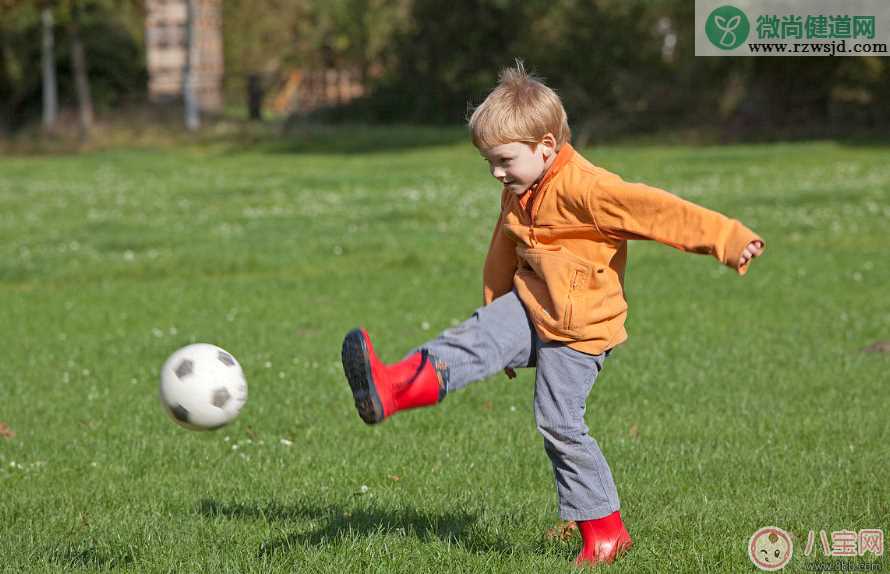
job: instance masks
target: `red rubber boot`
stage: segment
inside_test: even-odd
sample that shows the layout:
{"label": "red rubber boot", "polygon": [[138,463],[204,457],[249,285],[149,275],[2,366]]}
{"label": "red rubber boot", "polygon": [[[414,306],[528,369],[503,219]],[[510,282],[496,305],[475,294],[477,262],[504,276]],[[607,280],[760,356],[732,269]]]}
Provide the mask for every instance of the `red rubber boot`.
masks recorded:
{"label": "red rubber boot", "polygon": [[577,521],[578,527],[582,535],[583,547],[576,560],[578,566],[595,565],[602,563],[610,564],[620,555],[628,551],[632,546],[633,542],[623,524],[619,510],[601,519]]}
{"label": "red rubber boot", "polygon": [[444,398],[445,389],[434,366],[425,350],[413,354],[399,362],[391,365],[384,364],[376,356],[367,333],[364,329],[354,329],[347,334],[343,342],[342,359],[344,370],[353,394],[358,414],[368,424],[376,424],[399,411],[436,404]]}

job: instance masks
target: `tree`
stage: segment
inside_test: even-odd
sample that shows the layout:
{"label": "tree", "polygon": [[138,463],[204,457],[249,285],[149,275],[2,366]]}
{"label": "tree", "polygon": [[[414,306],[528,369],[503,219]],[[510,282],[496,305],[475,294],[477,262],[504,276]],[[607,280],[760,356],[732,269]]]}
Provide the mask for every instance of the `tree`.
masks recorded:
{"label": "tree", "polygon": [[71,48],[71,60],[75,83],[79,114],[79,128],[81,141],[87,140],[93,124],[94,113],[89,80],[88,78],[85,52],[81,35],[80,12],[80,4],[78,0],[71,0],[71,10],[69,26],[69,32]]}
{"label": "tree", "polygon": [[185,112],[185,125],[188,130],[196,130],[200,128],[200,111],[197,90],[197,73],[199,48],[197,35],[198,25],[198,0],[187,0],[187,50],[185,67],[183,75],[183,96]]}
{"label": "tree", "polygon": [[298,52],[299,40],[305,37],[299,30],[301,22],[306,22],[311,12],[305,0],[223,0],[222,8],[225,25],[224,46],[226,60],[227,84],[238,91],[244,90],[250,119],[259,120],[262,115],[262,102],[268,85],[275,80],[287,62],[292,62]]}
{"label": "tree", "polygon": [[393,50],[393,38],[410,25],[412,0],[223,0],[227,81],[229,89],[246,90],[250,101],[252,80],[254,98],[258,97],[270,82],[288,76],[295,69],[307,72],[334,69],[355,71],[366,89],[387,68],[392,67],[399,56]]}
{"label": "tree", "polygon": [[43,90],[43,125],[49,131],[54,130],[58,114],[58,92],[55,63],[54,44],[54,24],[53,7],[50,2],[45,2],[42,7],[41,15],[42,29],[42,68]]}
{"label": "tree", "polygon": [[380,53],[388,64],[369,112],[382,121],[405,120],[423,123],[453,123],[463,121],[469,102],[479,103],[496,80],[498,70],[511,64],[516,57],[527,58],[524,40],[528,38],[528,26],[540,2],[528,0],[522,4],[500,0],[453,0],[447,3],[436,0],[414,0],[411,8],[408,27],[395,33],[391,48]]}

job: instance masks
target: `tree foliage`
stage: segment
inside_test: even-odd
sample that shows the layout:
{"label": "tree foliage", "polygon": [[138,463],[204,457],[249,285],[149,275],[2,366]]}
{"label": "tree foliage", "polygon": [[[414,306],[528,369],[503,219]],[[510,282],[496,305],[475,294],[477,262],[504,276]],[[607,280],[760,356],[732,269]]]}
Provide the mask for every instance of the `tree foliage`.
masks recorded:
{"label": "tree foliage", "polygon": [[[141,20],[141,15],[136,7],[121,0],[82,0],[80,25],[84,48],[90,62],[89,79],[93,100],[98,108],[105,109],[115,107],[130,99],[138,99],[145,93],[146,77],[146,66],[140,31],[132,22]],[[0,130],[14,129],[35,118],[40,112],[41,93],[40,62],[40,5],[34,2],[0,0]],[[55,50],[60,104],[70,107],[76,105],[75,81],[72,66],[70,32],[71,17],[70,2],[54,2],[53,6],[55,25]]]}
{"label": "tree foliage", "polygon": [[[410,0],[222,0],[227,97],[241,103],[248,76],[262,77],[267,87],[293,70],[347,69],[358,72],[369,95],[328,115],[352,120],[457,123],[464,119],[469,105],[478,104],[497,79],[498,71],[519,58],[561,93],[577,136],[594,139],[620,132],[711,123],[741,134],[778,130],[886,126],[890,121],[890,67],[886,58],[694,58],[694,3],[684,0]],[[145,89],[143,4],[138,0],[84,0],[84,37],[90,64],[89,72],[97,107],[111,105]],[[0,113],[6,125],[16,125],[39,108],[39,79],[28,71],[39,69],[38,2],[18,0],[0,0]],[[61,103],[71,103],[70,57],[58,53]],[[57,50],[67,50],[67,1],[56,4]]]}

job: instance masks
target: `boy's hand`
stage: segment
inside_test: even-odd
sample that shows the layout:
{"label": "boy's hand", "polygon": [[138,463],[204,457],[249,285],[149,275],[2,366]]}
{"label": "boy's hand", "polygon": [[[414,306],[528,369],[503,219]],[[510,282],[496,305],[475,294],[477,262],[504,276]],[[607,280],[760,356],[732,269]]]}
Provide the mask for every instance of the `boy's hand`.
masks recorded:
{"label": "boy's hand", "polygon": [[504,371],[508,378],[511,379],[515,378],[516,376],[515,370],[509,367],[505,367]]}
{"label": "boy's hand", "polygon": [[760,255],[763,250],[763,242],[759,240],[754,240],[749,243],[741,254],[740,261],[740,267],[744,266],[752,259]]}

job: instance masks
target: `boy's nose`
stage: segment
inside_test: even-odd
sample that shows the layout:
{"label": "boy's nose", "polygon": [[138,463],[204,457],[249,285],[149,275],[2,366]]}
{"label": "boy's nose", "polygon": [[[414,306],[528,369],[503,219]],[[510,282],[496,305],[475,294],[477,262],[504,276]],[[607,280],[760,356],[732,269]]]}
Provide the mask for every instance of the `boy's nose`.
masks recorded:
{"label": "boy's nose", "polygon": [[504,169],[499,167],[493,167],[492,170],[492,174],[496,179],[500,180],[504,178],[506,174]]}

